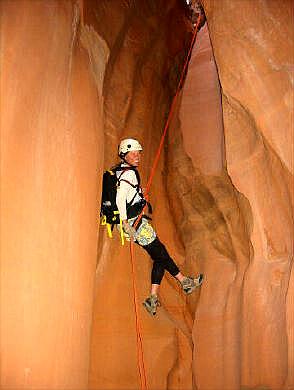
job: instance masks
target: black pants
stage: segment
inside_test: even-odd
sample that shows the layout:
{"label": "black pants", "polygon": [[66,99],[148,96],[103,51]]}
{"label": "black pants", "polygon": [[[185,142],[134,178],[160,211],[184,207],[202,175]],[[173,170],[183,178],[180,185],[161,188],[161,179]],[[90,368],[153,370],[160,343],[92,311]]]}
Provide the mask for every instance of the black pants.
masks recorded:
{"label": "black pants", "polygon": [[169,255],[165,247],[157,237],[153,242],[148,245],[141,247],[146,250],[154,262],[153,261],[153,266],[151,274],[151,284],[160,284],[166,269],[172,276],[176,276],[180,272],[178,267]]}

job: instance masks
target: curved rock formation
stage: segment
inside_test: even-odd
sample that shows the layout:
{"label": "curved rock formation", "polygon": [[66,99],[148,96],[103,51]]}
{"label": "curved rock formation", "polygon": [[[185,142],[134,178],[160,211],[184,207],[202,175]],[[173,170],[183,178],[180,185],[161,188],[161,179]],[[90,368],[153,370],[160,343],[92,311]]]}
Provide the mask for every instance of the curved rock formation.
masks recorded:
{"label": "curved rock formation", "polygon": [[[120,247],[118,237],[109,240],[103,227],[97,232],[102,171],[113,164],[118,141],[125,136],[138,137],[144,146],[141,174],[146,182],[187,53],[196,16],[190,9],[198,9],[195,1],[188,7],[186,1],[34,0],[2,0],[1,5],[1,313],[1,389],[139,389],[138,352],[132,271],[128,246]],[[176,282],[167,275],[162,284],[161,297],[162,306],[154,319],[140,305],[149,292],[151,262],[142,249],[135,247],[135,279],[140,309],[139,314],[148,389],[216,390],[263,389],[289,390],[294,389],[293,232],[293,41],[293,2],[289,0],[202,0],[207,22],[200,30],[152,188],[153,222],[160,237],[185,273],[205,272],[205,283],[193,296],[185,297]]]}
{"label": "curved rock formation", "polygon": [[227,169],[234,186],[249,203],[250,213],[243,213],[250,235],[251,252],[242,283],[240,330],[241,350],[240,384],[249,388],[260,386],[276,389],[294,387],[293,370],[293,278],[291,283],[291,271],[293,263],[293,40],[287,38],[293,35],[293,2],[288,1],[282,2],[270,1],[257,3],[240,1],[233,4],[229,1],[223,1],[221,10],[214,1],[204,1],[210,34],[222,87]]}
{"label": "curved rock formation", "polygon": [[[212,110],[207,121],[207,91],[211,90],[209,73],[211,53],[205,57],[201,45],[195,52],[195,60],[191,62],[179,114],[180,122],[175,124],[175,131],[170,133],[169,174],[168,182],[169,186],[181,177],[182,185],[170,194],[176,222],[181,223],[182,240],[186,246],[187,259],[194,270],[196,258],[200,259],[207,277],[197,309],[193,330],[194,350],[194,373],[198,389],[268,388],[272,389],[293,388],[293,283],[290,279],[293,260],[293,113],[292,61],[293,42],[285,37],[293,36],[293,3],[263,2],[223,2],[203,1],[222,88],[226,169],[222,169],[223,146],[220,136],[221,126],[217,110]],[[209,107],[213,108],[213,98],[210,92]],[[208,363],[212,374],[207,376]]]}
{"label": "curved rock formation", "polygon": [[[162,2],[141,1],[134,4],[120,3],[119,9],[114,12],[113,3],[106,1],[94,11],[90,6],[84,12],[84,22],[91,25],[105,41],[110,49],[110,54],[106,69],[104,82],[105,114],[105,169],[112,164],[120,137],[137,136],[144,145],[142,172],[146,176],[150,169],[161,135],[171,98],[174,93],[178,83],[187,47],[191,39],[191,26],[185,15],[185,5],[180,1]],[[140,385],[137,357],[137,345],[130,254],[128,246],[118,247],[118,241],[109,241],[103,229],[100,236],[94,309],[89,386],[93,389],[138,389]],[[141,307],[140,314],[148,387],[156,389],[176,387],[178,383],[184,390],[192,387],[191,357],[191,331],[192,317],[186,312],[184,297],[177,293],[178,287],[174,281],[168,279],[164,283],[162,298],[163,307],[156,323]],[[154,219],[158,232],[179,262],[183,260],[183,254],[175,244],[176,231],[171,219],[166,195],[163,190],[161,171],[166,172],[162,159],[153,187],[152,198],[155,214]],[[139,248],[135,248],[135,264],[139,306],[149,293],[151,263],[147,255]],[[115,30],[109,32],[109,23],[113,23]],[[179,353],[183,355],[185,359],[178,359]]]}

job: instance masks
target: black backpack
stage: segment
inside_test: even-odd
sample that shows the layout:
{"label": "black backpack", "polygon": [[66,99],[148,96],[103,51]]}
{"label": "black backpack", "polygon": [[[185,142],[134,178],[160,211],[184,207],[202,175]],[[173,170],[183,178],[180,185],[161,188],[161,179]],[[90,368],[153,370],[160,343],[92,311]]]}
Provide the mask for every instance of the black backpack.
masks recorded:
{"label": "black backpack", "polygon": [[[102,218],[108,224],[114,225],[120,223],[120,218],[118,210],[116,203],[116,198],[117,188],[120,182],[120,178],[125,171],[129,170],[133,170],[137,176],[138,185],[134,185],[125,179],[121,179],[121,181],[125,181],[133,187],[137,189],[137,192],[134,196],[132,200],[126,205],[127,209],[127,213],[128,219],[133,218],[140,214],[144,207],[146,203],[140,188],[140,177],[137,169],[129,167],[122,167],[121,165],[117,165],[111,169],[104,172],[103,177],[102,192],[101,209],[100,214]],[[133,206],[132,203],[138,192],[141,197],[141,201],[135,203]],[[121,172],[121,173],[117,175],[117,172]]]}

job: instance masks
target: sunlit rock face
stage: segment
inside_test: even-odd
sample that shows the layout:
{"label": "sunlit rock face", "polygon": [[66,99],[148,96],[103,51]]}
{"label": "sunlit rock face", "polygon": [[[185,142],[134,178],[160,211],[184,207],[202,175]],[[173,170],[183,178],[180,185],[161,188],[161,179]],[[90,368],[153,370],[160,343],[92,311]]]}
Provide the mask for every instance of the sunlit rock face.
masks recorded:
{"label": "sunlit rock face", "polygon": [[[140,305],[149,293],[151,260],[139,247],[135,247],[134,275],[128,245],[120,246],[118,231],[111,240],[102,226],[97,236],[102,171],[117,162],[117,144],[122,137],[137,137],[144,147],[141,171],[144,187],[155,155],[192,36],[192,24],[185,1],[49,0],[6,1],[1,2],[1,291],[1,388],[22,388],[119,390],[140,389],[138,362],[138,326],[142,337],[146,379],[149,390],[173,389],[189,390],[294,389],[293,312],[293,210],[293,106],[292,71],[293,1],[202,0],[208,21],[199,32],[184,85],[179,98],[150,194],[154,210],[153,221],[158,234],[185,274],[205,273],[204,285],[190,297],[184,296],[175,280],[168,276],[163,281],[160,296],[162,305],[154,319]],[[136,327],[134,288],[137,294],[139,322]]]}
{"label": "sunlit rock face", "polygon": [[103,169],[103,135],[101,111],[101,98],[90,70],[87,52],[79,42],[80,9],[71,1],[1,1],[1,8],[1,284],[1,335],[1,389],[83,389],[87,387],[88,373],[90,328],[92,313],[92,299],[97,247],[97,207],[100,197],[100,187],[97,178],[97,168]]}

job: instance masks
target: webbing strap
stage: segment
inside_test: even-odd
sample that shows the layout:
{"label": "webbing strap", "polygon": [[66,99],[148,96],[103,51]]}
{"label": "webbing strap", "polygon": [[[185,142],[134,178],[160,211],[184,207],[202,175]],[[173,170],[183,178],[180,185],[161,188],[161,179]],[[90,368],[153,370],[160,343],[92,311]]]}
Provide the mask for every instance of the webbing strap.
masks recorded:
{"label": "webbing strap", "polygon": [[[147,385],[147,381],[144,360],[142,332],[139,315],[137,290],[135,270],[134,263],[134,243],[131,239],[130,245],[131,259],[132,270],[133,288],[133,293],[135,312],[136,327],[137,339],[137,360],[140,379],[140,390],[148,390]],[[199,14],[186,60],[182,71],[181,76],[175,95],[174,95],[169,113],[164,129],[158,149],[157,153],[152,166],[150,175],[147,183],[146,190],[146,194],[144,196],[148,202],[148,195],[151,185],[159,160],[162,150],[165,138],[176,104],[177,99],[184,79],[184,76],[188,66],[192,50],[196,39],[197,33],[198,28],[200,23],[200,14]],[[145,206],[135,223],[133,227],[137,227],[142,217],[144,212]]]}

